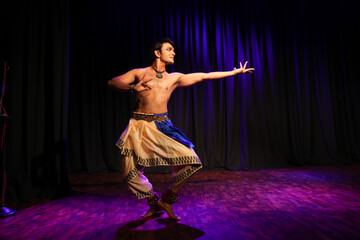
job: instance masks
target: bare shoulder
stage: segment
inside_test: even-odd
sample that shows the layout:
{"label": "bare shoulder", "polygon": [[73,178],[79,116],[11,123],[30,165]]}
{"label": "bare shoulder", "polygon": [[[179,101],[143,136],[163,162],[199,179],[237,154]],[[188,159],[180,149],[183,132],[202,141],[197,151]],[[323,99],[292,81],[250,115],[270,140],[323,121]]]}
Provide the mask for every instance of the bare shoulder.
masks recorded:
{"label": "bare shoulder", "polygon": [[143,68],[136,68],[129,71],[129,73],[135,77],[136,81],[138,81],[143,78],[143,77],[145,74],[149,69],[150,68],[147,67]]}
{"label": "bare shoulder", "polygon": [[183,73],[176,72],[172,72],[174,73],[169,74],[171,78],[172,78],[177,81],[181,78],[180,77],[184,75]]}
{"label": "bare shoulder", "polygon": [[137,76],[139,75],[143,75],[148,69],[148,67],[144,68],[136,68],[129,71],[131,72]]}
{"label": "bare shoulder", "polygon": [[114,81],[120,81],[126,84],[130,84],[134,82],[135,81],[137,81],[142,78],[140,77],[143,76],[145,71],[146,71],[146,68],[137,68],[135,69],[129,70],[129,71],[119,76],[113,78]]}

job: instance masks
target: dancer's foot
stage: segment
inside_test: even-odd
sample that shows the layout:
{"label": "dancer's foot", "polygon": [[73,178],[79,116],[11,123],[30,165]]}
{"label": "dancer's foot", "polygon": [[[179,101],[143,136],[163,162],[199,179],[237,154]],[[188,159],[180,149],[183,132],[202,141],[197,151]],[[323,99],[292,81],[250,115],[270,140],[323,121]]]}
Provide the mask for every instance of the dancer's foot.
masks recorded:
{"label": "dancer's foot", "polygon": [[140,217],[144,218],[149,218],[155,215],[160,209],[160,208],[152,208],[148,210],[145,214]]}
{"label": "dancer's foot", "polygon": [[160,199],[157,193],[155,191],[154,194],[152,196],[148,197],[147,198],[147,202],[150,207],[150,209],[143,215],[141,216],[144,218],[148,218],[154,216],[157,212],[162,210],[157,204],[159,199]]}
{"label": "dancer's foot", "polygon": [[181,220],[181,218],[175,215],[172,208],[172,205],[164,202],[165,201],[161,200],[159,201],[158,202],[158,206],[164,209],[167,213],[170,218],[175,220],[177,221]]}

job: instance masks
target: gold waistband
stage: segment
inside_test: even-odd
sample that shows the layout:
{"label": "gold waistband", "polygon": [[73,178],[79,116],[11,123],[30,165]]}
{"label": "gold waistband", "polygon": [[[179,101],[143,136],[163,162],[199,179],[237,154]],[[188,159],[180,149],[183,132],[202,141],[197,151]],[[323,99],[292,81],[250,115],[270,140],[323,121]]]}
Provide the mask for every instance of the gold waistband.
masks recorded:
{"label": "gold waistband", "polygon": [[159,122],[164,121],[168,119],[168,115],[167,114],[158,116],[160,115],[149,114],[139,113],[133,112],[132,118],[136,120],[144,120],[148,122],[154,121],[158,121]]}

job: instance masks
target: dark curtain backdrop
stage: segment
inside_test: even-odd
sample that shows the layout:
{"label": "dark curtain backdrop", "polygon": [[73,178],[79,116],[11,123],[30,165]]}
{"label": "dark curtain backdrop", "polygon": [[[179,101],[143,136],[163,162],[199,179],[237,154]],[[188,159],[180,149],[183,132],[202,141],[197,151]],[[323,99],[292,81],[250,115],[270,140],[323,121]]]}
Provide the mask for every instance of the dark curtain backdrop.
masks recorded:
{"label": "dark curtain backdrop", "polygon": [[126,3],[118,1],[107,0],[102,2],[94,1],[71,2],[70,41],[69,148],[68,161],[69,171],[75,172],[79,171],[92,172],[108,170],[120,170],[119,153],[114,144],[126,126],[133,106],[133,100],[130,94],[112,92],[106,88],[107,80],[135,68],[149,66],[148,56],[151,45],[157,38],[170,37],[176,42],[175,64],[167,70],[186,73],[231,70],[241,61],[248,60],[250,66],[256,69],[254,76],[241,76],[203,83],[191,87],[176,90],[169,104],[169,113],[175,125],[184,131],[194,143],[205,169],[229,169],[234,170],[284,167],[294,165],[346,164],[359,162],[360,136],[359,122],[360,118],[359,106],[358,42],[359,18],[352,1],[322,2],[292,1],[276,2],[272,1],[232,2],[222,1],[215,4],[205,1],[131,1]]}
{"label": "dark curtain backdrop", "polygon": [[7,162],[6,166],[7,178],[7,199],[18,200],[28,200],[36,197],[43,198],[57,198],[72,194],[68,182],[65,159],[67,102],[68,48],[68,7],[66,1],[44,1],[37,0],[28,2],[16,1],[6,1],[1,3],[1,35],[0,50],[1,68],[5,60],[9,66],[7,74],[7,85],[3,102],[8,114],[13,118],[8,121],[6,132],[6,150]]}
{"label": "dark curtain backdrop", "polygon": [[224,1],[213,3],[206,1],[143,1],[135,0],[126,2],[113,0],[46,1],[36,0],[22,4],[14,2],[3,3],[0,10],[3,26],[1,34],[0,58],[8,62],[10,68],[4,106],[13,118],[8,124],[6,149],[7,153],[8,199],[28,199],[35,196],[56,198],[70,193],[66,172],[120,171],[119,153],[114,144],[127,125],[134,103],[131,94],[111,92],[106,86],[108,80],[133,68],[149,66],[149,49],[156,38],[169,37],[176,41],[176,63],[167,71],[188,73],[231,70],[241,61],[248,60],[250,66],[256,68],[255,74],[227,78],[176,90],[169,104],[170,117],[176,126],[183,130],[194,143],[205,169],[228,169],[232,170],[272,168],[299,165],[359,164],[360,147],[359,44],[360,21],[355,0],[323,1]]}

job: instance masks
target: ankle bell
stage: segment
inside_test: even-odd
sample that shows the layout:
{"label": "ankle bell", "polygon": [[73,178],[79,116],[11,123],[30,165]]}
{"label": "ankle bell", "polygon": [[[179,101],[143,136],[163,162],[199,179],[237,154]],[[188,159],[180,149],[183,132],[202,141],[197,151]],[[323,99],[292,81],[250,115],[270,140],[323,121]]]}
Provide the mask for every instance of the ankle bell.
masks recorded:
{"label": "ankle bell", "polygon": [[173,192],[171,189],[168,189],[162,194],[161,199],[162,201],[169,204],[172,204],[177,202],[179,198],[178,199],[178,194]]}
{"label": "ankle bell", "polygon": [[157,203],[159,200],[160,199],[157,193],[155,191],[154,195],[148,198],[147,197],[147,202],[151,209],[156,209],[157,207]]}

